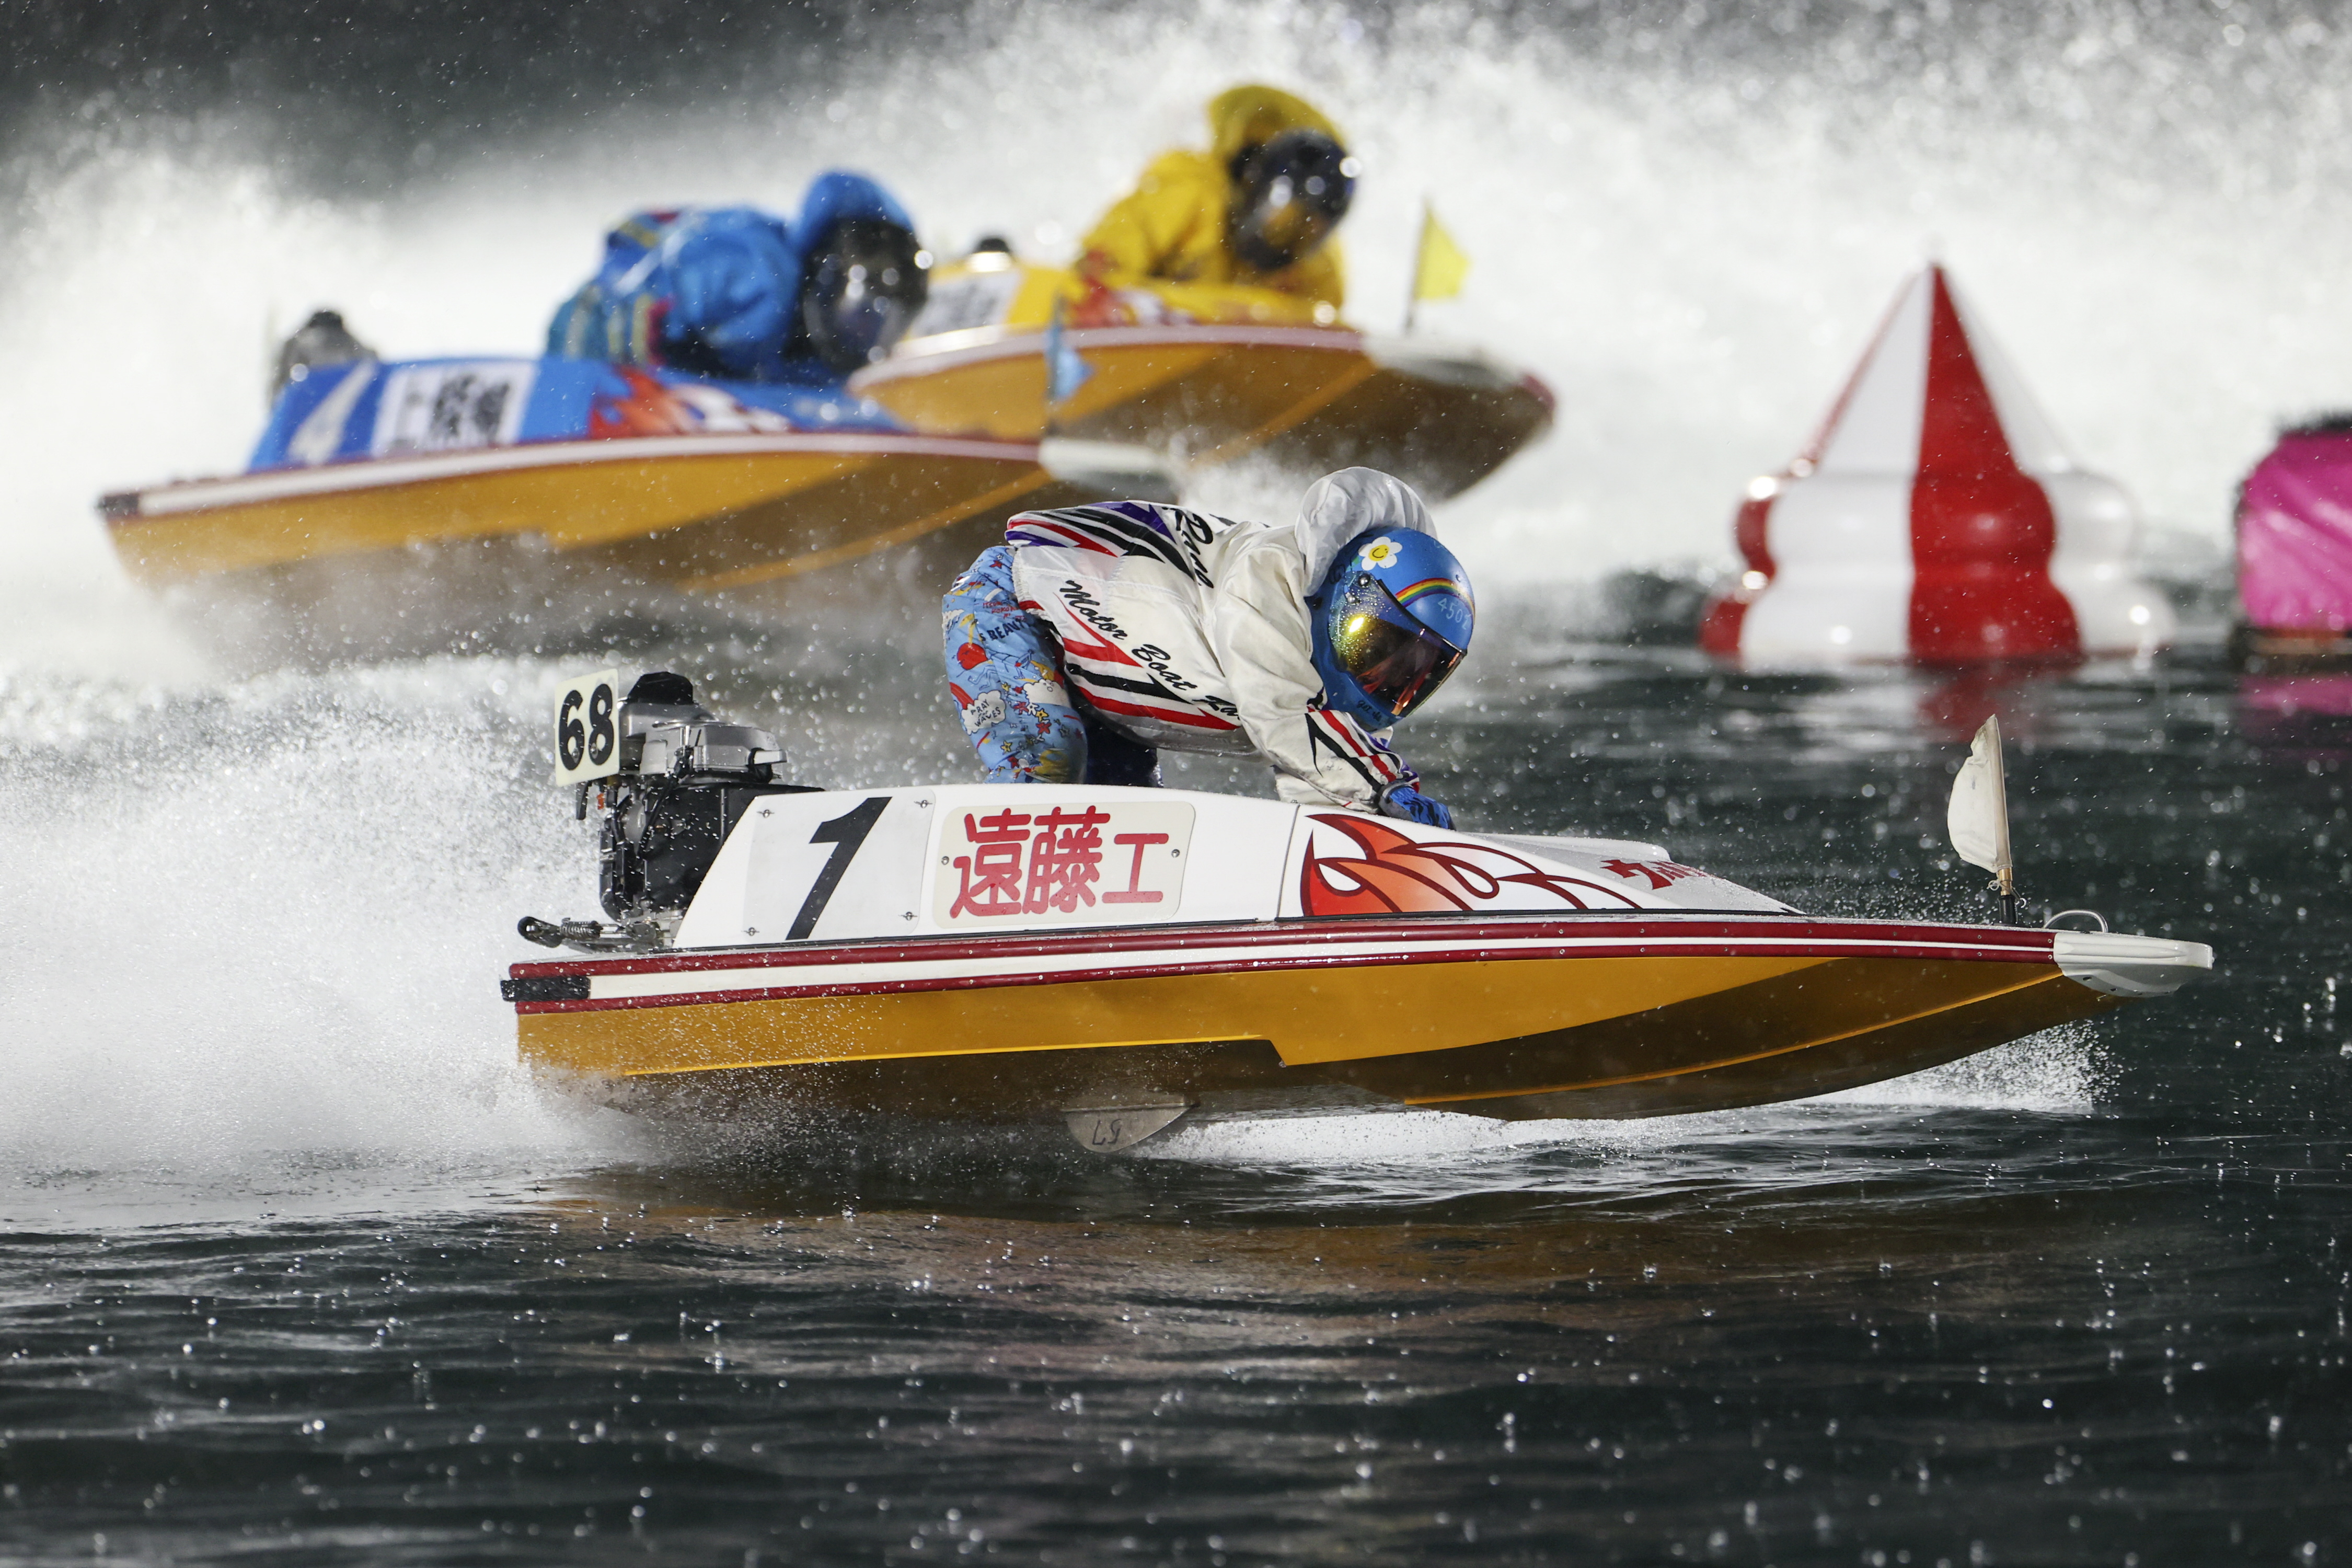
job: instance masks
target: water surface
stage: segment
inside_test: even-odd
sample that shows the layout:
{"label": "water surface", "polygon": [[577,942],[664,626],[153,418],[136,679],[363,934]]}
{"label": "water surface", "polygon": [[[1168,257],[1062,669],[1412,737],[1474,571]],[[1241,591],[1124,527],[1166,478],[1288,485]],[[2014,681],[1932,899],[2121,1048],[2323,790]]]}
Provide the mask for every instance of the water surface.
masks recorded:
{"label": "water surface", "polygon": [[[742,1149],[568,1110],[518,1078],[494,989],[513,912],[588,908],[581,833],[524,760],[555,665],[489,660],[293,678],[224,689],[182,730],[137,692],[19,683],[9,809],[37,830],[5,1002],[24,1094],[0,1114],[0,1553],[14,1561],[279,1559],[310,1563],[915,1561],[2000,1563],[2321,1562],[2346,1549],[2348,1018],[2342,1018],[2346,720],[2326,684],[2246,685],[2195,659],[1999,682],[1725,676],[1685,656],[1543,647],[1533,639],[1433,712],[1413,750],[1469,826],[1625,832],[1821,911],[1985,919],[1980,874],[1951,868],[1937,828],[1962,738],[1993,707],[2011,731],[2020,856],[2033,897],[2217,946],[2210,984],[1930,1074],[1822,1101],[1649,1122],[1499,1124],[1437,1113],[1207,1125],[1108,1161],[1046,1139],[900,1136]],[[786,724],[807,775],[834,784],[960,766],[917,667],[880,648],[826,686],[784,646],[738,647],[712,684],[742,711]],[[131,735],[164,735],[130,780],[102,765]],[[131,890],[184,917],[125,919]]]}

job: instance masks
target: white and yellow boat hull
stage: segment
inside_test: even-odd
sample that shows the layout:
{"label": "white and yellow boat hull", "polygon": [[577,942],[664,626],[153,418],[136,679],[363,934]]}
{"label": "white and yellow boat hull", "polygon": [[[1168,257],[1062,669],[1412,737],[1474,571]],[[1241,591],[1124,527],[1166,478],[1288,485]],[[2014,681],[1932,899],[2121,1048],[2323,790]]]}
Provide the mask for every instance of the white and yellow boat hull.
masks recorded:
{"label": "white and yellow boat hull", "polygon": [[[2200,944],[2099,933],[1814,919],[1670,859],[1657,847],[1595,840],[1486,838],[1350,814],[1171,791],[974,787],[780,796],[730,837],[669,952],[516,963],[508,981],[523,1058],[625,1104],[712,1113],[845,1111],[987,1121],[1052,1120],[1076,1107],[1164,1106],[1273,1110],[1370,1104],[1435,1107],[1504,1119],[1660,1115],[1801,1098],[1910,1073],[2179,986],[2212,962]],[[1073,823],[1097,855],[1081,902],[1061,861],[1039,870],[1037,842]],[[869,829],[842,855],[840,825],[858,811]],[[1025,861],[1003,848],[1017,827]]]}
{"label": "white and yellow boat hull", "polygon": [[[1359,463],[1395,474],[1435,500],[1475,484],[1549,428],[1554,395],[1538,377],[1480,350],[1420,337],[1370,334],[1314,318],[1300,302],[1256,289],[1170,286],[1094,298],[1076,294],[1066,273],[1008,263],[999,271],[951,270],[934,282],[934,305],[887,359],[854,375],[849,386],[917,429],[1032,441],[1047,433],[1143,445],[1199,467],[1254,457],[1309,475]],[[1050,316],[1058,299],[1066,309],[1060,341],[1087,373],[1059,403],[1047,406]]]}
{"label": "white and yellow boat hull", "polygon": [[163,485],[107,497],[101,507],[118,553],[134,579],[152,586],[329,562],[362,566],[369,559],[472,541],[524,539],[578,571],[707,592],[789,577],[904,543],[970,520],[999,521],[1024,507],[1060,503],[1065,495],[1098,499],[1097,486],[1058,477],[1036,442],[864,432],[834,434],[796,432],[551,442],[348,462]]}

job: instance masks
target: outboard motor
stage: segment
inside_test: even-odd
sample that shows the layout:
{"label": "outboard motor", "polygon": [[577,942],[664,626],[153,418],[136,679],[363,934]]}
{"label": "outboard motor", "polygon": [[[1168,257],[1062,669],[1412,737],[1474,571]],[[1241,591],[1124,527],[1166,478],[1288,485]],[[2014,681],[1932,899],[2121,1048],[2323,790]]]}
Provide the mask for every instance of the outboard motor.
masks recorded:
{"label": "outboard motor", "polygon": [[[668,942],[729,836],[752,803],[762,796],[806,792],[807,787],[774,782],[784,755],[771,731],[721,721],[697,701],[690,679],[662,670],[642,676],[617,708],[609,707],[610,686],[600,692],[609,716],[586,710],[572,720],[582,749],[617,747],[612,773],[579,785],[579,816],[593,805],[603,814],[599,843],[601,904],[620,930],[610,932],[594,921],[550,922],[526,917],[519,928],[525,938],[547,946],[570,945],[595,950],[651,948]],[[572,742],[559,721],[559,755]]]}

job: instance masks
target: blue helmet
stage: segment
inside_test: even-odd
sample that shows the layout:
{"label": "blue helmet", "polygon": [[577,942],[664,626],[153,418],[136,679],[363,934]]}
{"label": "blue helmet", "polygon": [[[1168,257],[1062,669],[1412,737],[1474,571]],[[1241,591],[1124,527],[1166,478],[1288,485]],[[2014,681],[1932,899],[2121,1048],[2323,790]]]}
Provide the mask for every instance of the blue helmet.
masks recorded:
{"label": "blue helmet", "polygon": [[1372,730],[1384,730],[1417,708],[1441,686],[1468,651],[1475,623],[1475,602],[1466,573],[1454,553],[1427,532],[1402,528],[1380,528],[1359,536],[1346,546],[1309,602],[1314,662],[1323,679],[1326,704]]}

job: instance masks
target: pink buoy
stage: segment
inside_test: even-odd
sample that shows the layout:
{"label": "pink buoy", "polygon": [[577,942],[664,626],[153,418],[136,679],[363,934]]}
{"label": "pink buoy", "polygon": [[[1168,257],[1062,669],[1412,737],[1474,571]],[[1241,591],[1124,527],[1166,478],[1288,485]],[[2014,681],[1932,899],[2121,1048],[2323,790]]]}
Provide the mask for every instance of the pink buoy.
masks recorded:
{"label": "pink buoy", "polygon": [[2244,480],[2237,512],[2239,585],[2245,623],[2241,637],[2252,651],[2271,655],[2338,652],[2352,629],[2352,421],[2335,419],[2288,432]]}
{"label": "pink buoy", "polygon": [[1700,631],[1705,649],[1755,664],[1801,665],[1873,660],[1944,665],[2069,660],[2087,654],[2148,653],[2169,639],[2176,624],[2168,603],[2128,563],[2137,522],[2130,500],[2116,482],[2081,468],[1938,264],[1910,279],[1819,431],[1784,473],[1753,481],[1735,524],[1745,569],[1740,584],[1711,603]]}

